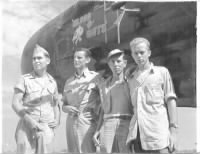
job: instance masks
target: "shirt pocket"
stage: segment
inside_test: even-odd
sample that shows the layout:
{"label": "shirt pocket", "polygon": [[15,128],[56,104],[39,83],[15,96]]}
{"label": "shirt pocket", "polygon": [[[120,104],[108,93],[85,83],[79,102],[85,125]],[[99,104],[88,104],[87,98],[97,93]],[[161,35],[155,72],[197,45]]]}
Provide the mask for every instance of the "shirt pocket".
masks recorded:
{"label": "shirt pocket", "polygon": [[146,103],[149,104],[163,104],[164,102],[164,94],[162,88],[162,84],[160,83],[156,84],[149,84],[145,86],[145,90],[144,90],[146,98]]}
{"label": "shirt pocket", "polygon": [[33,86],[35,87],[31,87],[27,89],[27,95],[30,95],[34,97],[35,96],[36,97],[40,97],[42,90],[43,89],[37,86]]}
{"label": "shirt pocket", "polygon": [[41,99],[41,88],[37,87],[30,87],[32,88],[28,88],[25,95],[24,99],[24,103],[27,105],[36,105],[40,104],[40,99],[41,101],[40,97]]}

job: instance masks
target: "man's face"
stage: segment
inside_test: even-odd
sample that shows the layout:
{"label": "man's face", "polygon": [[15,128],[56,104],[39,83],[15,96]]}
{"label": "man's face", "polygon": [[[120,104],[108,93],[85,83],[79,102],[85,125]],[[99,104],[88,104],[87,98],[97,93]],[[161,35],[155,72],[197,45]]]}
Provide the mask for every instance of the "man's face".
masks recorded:
{"label": "man's face", "polygon": [[33,54],[32,61],[33,67],[35,71],[40,70],[46,69],[49,63],[50,63],[50,59],[45,56],[44,53],[38,50],[35,50]]}
{"label": "man's face", "polygon": [[76,51],[74,55],[74,66],[76,69],[81,68],[87,67],[87,65],[90,61],[90,58],[85,55],[87,54],[83,51]]}
{"label": "man's face", "polygon": [[141,66],[145,65],[148,60],[149,62],[149,58],[151,54],[151,52],[147,45],[144,43],[140,43],[138,44],[134,47],[131,47],[131,54],[136,63],[140,66]]}
{"label": "man's face", "polygon": [[123,55],[115,55],[117,56],[113,56],[109,59],[108,64],[113,74],[117,74],[118,75],[123,72],[124,68],[126,67],[127,61],[125,60],[124,59]]}

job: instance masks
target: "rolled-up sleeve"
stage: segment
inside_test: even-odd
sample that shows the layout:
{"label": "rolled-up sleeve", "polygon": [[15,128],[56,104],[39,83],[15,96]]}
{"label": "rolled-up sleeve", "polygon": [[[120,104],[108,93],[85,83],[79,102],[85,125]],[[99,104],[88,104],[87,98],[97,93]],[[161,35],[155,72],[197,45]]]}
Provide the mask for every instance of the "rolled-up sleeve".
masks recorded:
{"label": "rolled-up sleeve", "polygon": [[164,81],[164,85],[163,90],[164,88],[164,98],[166,103],[167,103],[169,99],[177,99],[177,97],[175,93],[173,82],[171,78],[170,74],[167,68],[163,68]]}

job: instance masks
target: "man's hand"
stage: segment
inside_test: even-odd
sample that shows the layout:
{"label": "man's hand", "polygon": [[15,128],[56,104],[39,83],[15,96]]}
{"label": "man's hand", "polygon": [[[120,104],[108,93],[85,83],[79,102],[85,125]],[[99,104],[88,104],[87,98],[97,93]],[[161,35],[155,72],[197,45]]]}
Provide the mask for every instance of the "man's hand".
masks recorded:
{"label": "man's hand", "polygon": [[54,129],[55,128],[59,126],[59,124],[58,120],[55,120],[49,123],[48,124],[49,127]]}
{"label": "man's hand", "polygon": [[25,120],[27,125],[32,129],[37,129],[35,130],[43,131],[45,128],[39,123],[35,120],[31,118],[28,114],[25,114],[24,116],[24,120]]}
{"label": "man's hand", "polygon": [[83,116],[89,120],[92,120],[93,116],[92,116],[91,112],[85,112],[84,111]]}
{"label": "man's hand", "polygon": [[169,151],[172,152],[176,151],[177,147],[176,143],[177,137],[176,136],[176,132],[175,128],[170,128],[170,136],[169,140],[170,142],[169,147]]}
{"label": "man's hand", "polygon": [[35,124],[36,127],[34,128],[38,131],[45,131],[45,127],[44,126],[37,122]]}
{"label": "man's hand", "polygon": [[130,153],[135,153],[133,141],[131,143],[130,141],[127,145],[129,152]]}
{"label": "man's hand", "polygon": [[70,105],[67,105],[63,106],[63,111],[69,113],[71,113],[77,115],[81,112],[75,107]]}
{"label": "man's hand", "polygon": [[100,146],[100,140],[99,142],[100,132],[98,131],[96,131],[93,137],[93,141],[95,145],[96,146]]}

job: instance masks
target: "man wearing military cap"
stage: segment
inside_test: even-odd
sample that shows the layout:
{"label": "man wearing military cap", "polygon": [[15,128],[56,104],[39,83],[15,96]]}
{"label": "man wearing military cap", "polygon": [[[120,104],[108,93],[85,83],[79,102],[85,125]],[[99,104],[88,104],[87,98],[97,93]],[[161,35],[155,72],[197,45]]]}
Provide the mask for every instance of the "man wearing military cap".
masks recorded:
{"label": "man wearing military cap", "polygon": [[17,144],[17,153],[24,154],[36,153],[40,154],[49,152],[50,146],[49,146],[53,139],[54,135],[54,129],[58,126],[60,117],[59,110],[59,101],[58,96],[57,85],[55,81],[51,75],[47,73],[47,67],[50,62],[50,57],[48,53],[45,49],[38,45],[36,45],[33,52],[32,62],[33,66],[33,71],[30,73],[21,76],[19,82],[15,85],[14,90],[14,94],[12,104],[14,110],[20,118],[16,131],[15,136]]}
{"label": "man wearing military cap", "polygon": [[126,147],[126,142],[130,120],[132,116],[132,110],[131,99],[129,93],[129,89],[124,74],[124,70],[126,66],[127,62],[125,56],[124,51],[117,49],[113,49],[115,50],[110,51],[107,57],[109,67],[112,72],[112,76],[108,77],[100,86],[101,103],[102,107],[101,113],[96,132],[93,139],[97,147],[100,147],[100,152],[113,153],[125,153],[129,152],[127,145]]}

